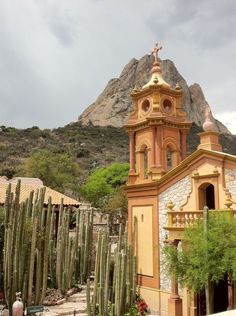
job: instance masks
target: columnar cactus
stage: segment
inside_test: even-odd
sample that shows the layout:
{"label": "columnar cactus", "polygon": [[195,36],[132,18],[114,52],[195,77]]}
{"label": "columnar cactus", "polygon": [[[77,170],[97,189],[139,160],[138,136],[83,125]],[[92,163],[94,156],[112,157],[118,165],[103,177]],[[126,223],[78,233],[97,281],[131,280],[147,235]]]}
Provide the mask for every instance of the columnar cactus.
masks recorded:
{"label": "columnar cactus", "polygon": [[94,284],[94,293],[92,299],[90,299],[90,282],[88,278],[87,283],[87,314],[90,316],[95,316],[98,308],[99,315],[106,316],[110,315],[121,316],[125,314],[135,302],[136,288],[136,259],[135,259],[133,246],[128,244],[127,237],[127,230],[123,233],[122,227],[120,227],[119,240],[114,254],[111,253],[111,243],[108,242],[109,238],[106,232],[100,232],[98,240],[95,269]]}
{"label": "columnar cactus", "polygon": [[[76,211],[76,227],[75,236],[70,237],[69,230],[70,210],[63,207],[63,200],[58,211],[52,204],[51,198],[49,198],[47,208],[44,207],[45,189],[30,194],[28,199],[24,202],[20,203],[20,182],[18,182],[15,194],[11,193],[11,184],[7,190],[4,211],[5,216],[4,221],[4,244],[3,255],[0,256],[3,262],[0,262],[0,268],[3,272],[3,287],[7,305],[11,308],[16,292],[22,292],[22,299],[25,305],[42,304],[46,294],[46,290],[48,286],[48,279],[53,283],[64,293],[71,287],[73,279],[77,283],[80,281],[84,282],[90,274],[90,265],[92,242],[93,214]],[[58,217],[58,223],[57,232],[55,229],[57,224],[56,217],[56,212],[59,212]],[[81,267],[78,271],[77,267]]]}

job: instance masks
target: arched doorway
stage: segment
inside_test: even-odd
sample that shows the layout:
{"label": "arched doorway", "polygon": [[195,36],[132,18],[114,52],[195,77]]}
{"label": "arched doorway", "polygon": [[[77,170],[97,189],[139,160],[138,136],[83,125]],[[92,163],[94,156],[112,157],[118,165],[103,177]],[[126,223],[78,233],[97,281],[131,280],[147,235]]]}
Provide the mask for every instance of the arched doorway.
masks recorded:
{"label": "arched doorway", "polygon": [[199,188],[199,209],[201,210],[206,206],[210,209],[215,209],[215,192],[214,185],[210,183],[203,183]]}

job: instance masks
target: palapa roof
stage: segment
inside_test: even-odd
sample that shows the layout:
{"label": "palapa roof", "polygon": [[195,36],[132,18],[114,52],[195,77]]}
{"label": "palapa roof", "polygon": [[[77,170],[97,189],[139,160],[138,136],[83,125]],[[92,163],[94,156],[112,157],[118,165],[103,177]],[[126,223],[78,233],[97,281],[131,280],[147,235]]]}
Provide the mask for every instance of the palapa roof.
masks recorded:
{"label": "palapa roof", "polygon": [[4,177],[0,177],[0,204],[4,204],[6,196],[6,191],[8,187],[9,183],[11,183],[11,190],[14,194],[16,188],[17,182],[19,179],[21,180],[20,201],[21,202],[25,201],[29,196],[32,191],[35,193],[41,189],[45,187],[46,188],[45,195],[44,204],[47,205],[49,197],[51,197],[53,206],[54,205],[60,205],[61,203],[62,198],[63,200],[63,204],[64,206],[68,206],[79,207],[82,203],[65,195],[57,191],[43,185],[43,182],[39,179],[35,178],[15,178],[9,181],[5,178]]}

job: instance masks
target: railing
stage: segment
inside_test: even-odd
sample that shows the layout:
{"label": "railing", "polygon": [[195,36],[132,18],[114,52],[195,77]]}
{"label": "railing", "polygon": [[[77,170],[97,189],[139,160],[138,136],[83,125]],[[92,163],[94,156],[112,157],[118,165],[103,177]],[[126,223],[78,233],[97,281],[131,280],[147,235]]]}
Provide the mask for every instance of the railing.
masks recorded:
{"label": "railing", "polygon": [[204,219],[203,218],[203,211],[201,210],[197,210],[195,211],[168,211],[168,227],[176,227],[183,228],[191,226],[198,220]]}
{"label": "railing", "polygon": [[[168,226],[164,228],[172,230],[176,229],[177,230],[181,230],[188,227],[192,226],[196,221],[204,219],[203,218],[203,210],[187,211],[174,211],[172,210],[167,212],[168,216]],[[232,214],[232,216],[236,217],[236,210],[228,209],[224,210],[221,211],[223,212],[227,212],[231,214]],[[219,212],[222,210],[210,210],[210,212]]]}

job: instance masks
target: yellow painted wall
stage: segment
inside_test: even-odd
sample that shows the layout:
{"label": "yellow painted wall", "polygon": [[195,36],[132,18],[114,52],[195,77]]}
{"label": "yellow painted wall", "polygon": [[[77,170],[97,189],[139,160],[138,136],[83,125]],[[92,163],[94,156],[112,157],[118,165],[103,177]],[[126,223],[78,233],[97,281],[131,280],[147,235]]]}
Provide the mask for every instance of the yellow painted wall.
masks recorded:
{"label": "yellow painted wall", "polygon": [[158,312],[159,310],[159,303],[160,305],[159,296],[159,290],[157,289],[145,287],[141,286],[140,289],[140,293],[142,297],[145,301],[147,303],[148,307],[151,311]]}
{"label": "yellow painted wall", "polygon": [[137,218],[137,254],[136,252],[137,258],[137,273],[148,276],[153,276],[153,206],[132,206],[132,215]]}
{"label": "yellow painted wall", "polygon": [[170,293],[151,288],[141,286],[140,289],[140,293],[142,297],[146,302],[148,306],[151,311],[159,314],[163,316],[168,316],[168,301],[170,294]]}
{"label": "yellow painted wall", "polygon": [[[140,288],[140,293],[142,297],[146,302],[148,306],[151,311],[163,316],[168,316],[168,300],[170,297],[170,293],[166,291],[160,291],[162,290],[142,286]],[[183,316],[189,316],[189,312],[190,298],[187,290],[186,287],[183,291],[182,301],[183,311]]]}

